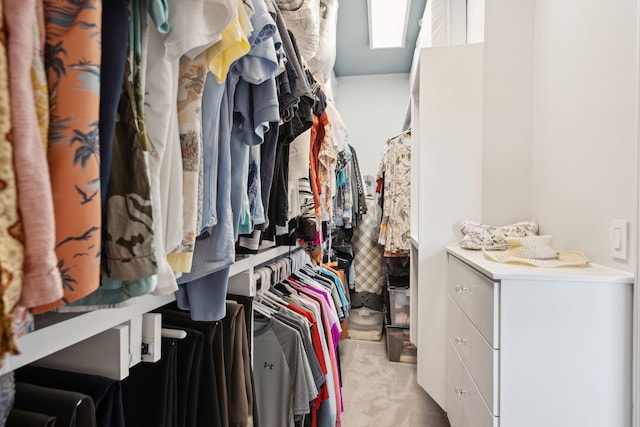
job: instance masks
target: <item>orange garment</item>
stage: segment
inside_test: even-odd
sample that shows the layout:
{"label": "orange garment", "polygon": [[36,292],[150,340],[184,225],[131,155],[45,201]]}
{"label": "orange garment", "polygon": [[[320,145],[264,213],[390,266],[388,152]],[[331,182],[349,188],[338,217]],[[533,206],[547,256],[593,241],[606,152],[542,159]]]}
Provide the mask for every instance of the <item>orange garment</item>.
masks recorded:
{"label": "orange garment", "polygon": [[64,0],[44,0],[46,35],[46,65],[50,98],[50,123],[48,149],[48,157],[54,204],[56,231],[56,252],[64,289],[64,297],[54,303],[38,307],[32,311],[37,313],[52,309],[62,304],[80,299],[97,289],[100,279],[101,224],[101,207],[99,165],[99,106],[101,50],[101,2],[97,0],[71,2]]}
{"label": "orange garment", "polygon": [[348,290],[346,284],[346,279],[344,270],[335,268],[339,264],[336,262],[332,262],[330,263],[322,265],[328,270],[336,275],[340,280],[345,294],[348,294]]}

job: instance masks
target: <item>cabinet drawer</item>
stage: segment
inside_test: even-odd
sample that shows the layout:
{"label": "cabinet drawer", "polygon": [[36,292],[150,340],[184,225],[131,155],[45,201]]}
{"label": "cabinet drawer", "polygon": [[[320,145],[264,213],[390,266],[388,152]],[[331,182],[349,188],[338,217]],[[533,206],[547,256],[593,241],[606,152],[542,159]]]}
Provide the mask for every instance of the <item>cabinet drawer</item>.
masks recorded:
{"label": "cabinet drawer", "polygon": [[462,418],[462,402],[455,393],[453,385],[451,383],[450,378],[447,378],[447,392],[446,411],[450,426],[453,427],[465,427],[469,424]]}
{"label": "cabinet drawer", "polygon": [[[447,369],[448,381],[451,388],[448,394],[447,411],[454,411],[453,421],[450,417],[451,427],[458,427],[465,424],[471,427],[498,427],[498,417],[494,417],[490,412],[484,402],[480,394],[453,345],[450,342],[448,346]],[[454,425],[454,421],[460,423]]]}
{"label": "cabinet drawer", "polygon": [[473,324],[467,319],[453,299],[449,297],[448,302],[448,339],[457,351],[470,374],[487,406],[491,411],[493,415],[499,415],[497,394],[498,382],[493,380],[498,370],[499,351],[492,348],[481,335]]}
{"label": "cabinet drawer", "polygon": [[499,285],[449,254],[448,261],[448,293],[477,328],[487,341],[494,348],[499,348],[498,324],[498,317],[499,309],[498,305]]}

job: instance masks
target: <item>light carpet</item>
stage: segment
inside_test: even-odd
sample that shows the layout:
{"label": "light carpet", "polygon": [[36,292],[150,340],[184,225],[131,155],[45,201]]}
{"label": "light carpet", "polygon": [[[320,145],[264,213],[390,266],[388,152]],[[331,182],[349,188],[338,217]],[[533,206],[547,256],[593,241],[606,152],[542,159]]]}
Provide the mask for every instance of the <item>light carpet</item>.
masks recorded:
{"label": "light carpet", "polygon": [[421,387],[417,385],[415,364],[389,361],[387,357],[385,338],[380,341],[366,341],[349,339],[341,341],[340,346],[344,408],[342,427],[450,427],[445,413]]}

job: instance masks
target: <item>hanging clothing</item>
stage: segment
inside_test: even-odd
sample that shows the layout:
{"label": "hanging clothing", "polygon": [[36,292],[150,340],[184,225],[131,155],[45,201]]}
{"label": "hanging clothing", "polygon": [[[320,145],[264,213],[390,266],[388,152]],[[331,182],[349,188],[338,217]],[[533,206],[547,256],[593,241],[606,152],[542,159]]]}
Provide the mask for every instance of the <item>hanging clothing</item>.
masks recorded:
{"label": "hanging clothing", "polygon": [[318,49],[320,33],[320,0],[304,0],[300,1],[282,0],[276,0],[276,3],[286,23],[287,27],[295,36],[298,41],[301,57],[305,62],[314,57]]}
{"label": "hanging clothing", "polygon": [[103,1],[100,89],[100,120],[99,124],[100,142],[100,170],[102,205],[104,206],[107,198],[110,179],[112,147],[120,91],[122,86],[127,54],[127,46],[129,35],[128,21],[129,17],[128,4],[126,0]]}
{"label": "hanging clothing", "polygon": [[323,220],[329,221],[331,225],[334,225],[334,205],[338,205],[336,198],[338,190],[336,177],[338,153],[344,150],[347,136],[345,127],[341,117],[334,105],[333,102],[327,101],[325,110],[327,115],[328,122],[325,126],[324,138],[321,144],[320,150],[318,154],[319,167],[318,174],[322,187],[322,202]]}
{"label": "hanging clothing", "polygon": [[354,205],[353,210],[353,224],[355,225],[360,224],[364,215],[367,213],[368,209],[366,199],[366,190],[364,180],[362,176],[355,148],[349,144],[348,146],[352,155],[352,175],[351,179],[352,183],[352,189]]}
{"label": "hanging clothing", "polygon": [[219,84],[225,81],[229,70],[234,62],[249,52],[250,48],[248,37],[253,32],[253,27],[250,20],[250,16],[254,13],[253,7],[250,2],[237,1],[237,12],[235,17],[221,35],[221,40],[210,47],[207,51],[207,56],[210,70]]}
{"label": "hanging clothing", "polygon": [[352,186],[351,178],[352,176],[352,156],[348,145],[344,150],[339,152],[336,164],[336,177],[335,181],[337,187],[335,205],[334,222],[337,227],[352,228],[353,209]]}
{"label": "hanging clothing", "polygon": [[[2,309],[0,313],[0,351],[3,355],[8,351],[14,354],[18,351],[13,336],[11,322],[9,314],[23,291],[24,257],[25,257],[24,238],[22,223],[18,209],[18,198],[16,174],[16,169],[14,165],[14,139],[11,134],[11,114],[7,57],[7,41],[5,37],[3,2],[0,2],[0,204],[3,208],[3,215],[0,215],[0,256],[4,273],[1,276],[0,288],[3,298]],[[55,260],[51,244],[48,258],[53,264]],[[43,153],[40,146],[40,154],[41,164],[46,165]],[[53,233],[49,232],[45,237],[53,244]],[[50,211],[53,206],[49,203]]]}
{"label": "hanging clothing", "polygon": [[54,205],[58,269],[62,277],[64,297],[56,302],[34,308],[34,313],[42,312],[79,299],[94,291],[100,284],[101,223],[99,113],[100,101],[101,33],[101,1],[90,0],[82,4],[45,0],[44,5],[47,39],[45,63],[47,69],[50,99],[50,120],[48,158]]}
{"label": "hanging clothing", "polygon": [[[147,132],[149,154],[148,158],[149,178],[151,189],[152,215],[154,219],[155,251],[158,269],[157,273],[158,279],[154,294],[168,294],[174,292],[177,288],[175,275],[167,260],[167,254],[177,247],[182,238],[182,172],[177,120],[172,114],[176,107],[177,91],[177,84],[174,80],[177,73],[177,59],[174,65],[166,59],[162,34],[155,25],[148,28],[148,41],[147,62],[144,79],[145,108],[144,112]],[[151,16],[156,23],[161,19],[150,12]],[[168,226],[170,216],[173,232],[169,233]],[[166,25],[171,26],[167,20]]]}
{"label": "hanging clothing", "polygon": [[183,427],[178,422],[178,340],[171,338],[162,338],[161,348],[162,356],[157,363],[141,363],[131,369],[128,377],[122,381],[123,404],[126,426],[146,426]]}
{"label": "hanging clothing", "polygon": [[305,73],[303,69],[302,60],[299,51],[296,39],[288,28],[282,13],[275,0],[269,0],[267,4],[271,12],[275,17],[278,33],[281,39],[283,52],[287,60],[284,65],[285,67],[285,73],[280,74],[280,79],[279,104],[282,117],[288,117],[287,112],[293,105],[297,103],[300,97],[310,92],[309,85],[304,77]]}
{"label": "hanging clothing", "polygon": [[55,427],[96,427],[96,419],[95,406],[93,400],[90,396],[77,392],[39,386],[27,383],[16,382],[16,396],[14,408],[30,412],[34,412],[40,414],[52,414],[55,418]]}
{"label": "hanging clothing", "polygon": [[56,423],[56,417],[51,415],[42,414],[34,412],[22,410],[14,409],[9,414],[5,427],[54,427]]}
{"label": "hanging clothing", "polygon": [[334,425],[341,420],[342,401],[337,360],[337,347],[340,337],[340,329],[334,309],[328,301],[326,294],[316,289],[302,287],[298,285],[294,285],[294,287],[312,301],[318,304],[318,306],[322,313],[321,317],[324,329],[326,342],[328,347],[328,356],[332,372],[333,389],[331,392],[332,401],[330,405],[330,410],[331,418],[335,420]]}
{"label": "hanging clothing", "polygon": [[33,18],[33,38],[34,42],[33,49],[33,60],[31,66],[31,75],[35,106],[42,143],[45,154],[48,146],[49,112],[49,96],[46,71],[45,68],[45,44],[46,35],[43,0],[35,0],[35,15]]}
{"label": "hanging clothing", "polygon": [[[89,295],[60,309],[62,311],[84,311],[100,307],[105,308],[118,306],[131,298],[147,294],[156,287],[157,265],[150,183],[139,123],[134,80],[139,60],[134,50],[139,41],[134,40],[137,27],[143,24],[136,20],[136,2],[132,2],[123,12],[113,4],[108,12],[114,28],[120,27],[129,43],[125,45],[125,61],[123,66],[119,101],[114,112],[115,128],[107,130],[112,137],[108,161],[114,159],[110,166],[110,181],[107,190],[106,204],[103,208],[103,243],[102,264],[103,274],[99,288]],[[110,115],[102,109],[113,107],[101,99],[101,114]],[[120,67],[119,63],[110,66]]]}
{"label": "hanging clothing", "polygon": [[[224,367],[220,362],[223,358],[224,349],[222,328],[219,322],[198,322],[190,319],[189,314],[175,309],[172,305],[160,310],[166,322],[166,327],[195,329],[202,334],[203,342],[201,357],[201,371],[196,370],[198,365],[194,365],[194,370],[191,377],[198,384],[196,425],[226,425],[228,414],[223,394],[226,389]],[[182,373],[185,366],[181,366]]]}
{"label": "hanging clothing", "polygon": [[201,183],[204,179],[204,175],[201,171],[202,129],[202,99],[206,76],[209,68],[209,57],[207,51],[221,41],[225,30],[236,18],[238,11],[238,2],[233,0],[217,0],[213,1],[196,1],[188,6],[178,1],[172,13],[177,15],[175,20],[170,19],[171,29],[165,39],[165,48],[169,59],[180,60],[180,72],[175,76],[178,89],[176,96],[178,100],[176,110],[182,153],[183,189],[183,219],[181,240],[177,246],[169,251],[169,261],[176,272],[190,272],[192,264],[195,240],[199,232],[199,225],[204,207],[201,195]]}
{"label": "hanging clothing", "polygon": [[234,427],[246,427],[254,417],[253,407],[254,403],[254,390],[252,378],[251,361],[245,318],[245,311],[243,305],[233,302],[227,302],[226,316],[223,320],[224,334],[224,360],[228,399],[229,426]]}
{"label": "hanging clothing", "polygon": [[201,167],[202,135],[202,98],[208,67],[206,51],[192,59],[185,55],[180,60],[177,99],[177,107],[179,134],[182,157],[183,191],[183,234],[181,245],[168,255],[168,260],[175,272],[187,272],[191,270],[192,259],[196,237],[198,233],[198,223],[202,215],[202,206],[199,192]]}
{"label": "hanging clothing", "polygon": [[275,76],[271,75],[265,75],[266,79],[258,84],[252,84],[243,79],[239,81],[236,92],[234,107],[235,113],[233,139],[238,138],[249,146],[246,163],[247,169],[245,184],[247,199],[243,201],[243,206],[240,216],[241,233],[251,233],[255,226],[266,222],[260,178],[261,162],[260,147],[271,125],[279,120],[279,114]]}
{"label": "hanging clothing", "polygon": [[[232,102],[234,115],[231,137],[232,164],[244,167],[233,167],[232,172],[232,209],[234,216],[234,238],[239,237],[241,223],[249,225],[250,205],[248,190],[250,147],[262,143],[269,122],[278,120],[275,76],[278,71],[278,62],[273,37],[276,32],[276,25],[268,10],[264,0],[253,0],[255,12],[250,18],[255,31],[249,38],[251,49],[249,53],[236,62],[228,78],[228,85],[233,98]],[[251,227],[243,228],[242,232],[251,232]],[[259,167],[258,163],[254,163],[255,168]],[[258,172],[254,175],[257,179]],[[254,197],[259,197],[257,192]]]}
{"label": "hanging clothing", "polygon": [[326,76],[330,76],[334,68],[336,56],[336,36],[338,8],[339,7],[338,0],[320,0],[319,19],[319,39],[318,48],[314,56],[307,61],[311,73],[315,75]]}
{"label": "hanging clothing", "polygon": [[[221,224],[221,213],[217,214],[218,224],[212,228],[212,234],[197,242],[191,271],[181,277],[179,281],[181,285],[176,296],[180,308],[190,310],[194,320],[221,320],[225,314],[224,304],[229,272],[228,267],[234,260],[235,241],[238,237],[244,197],[248,207],[248,194],[241,189],[246,188],[248,181],[248,167],[244,169],[245,162],[249,161],[249,146],[262,142],[261,133],[265,131],[264,126],[269,120],[269,113],[264,119],[260,114],[265,112],[257,111],[257,122],[249,126],[252,132],[259,131],[249,140],[245,139],[246,133],[242,126],[254,122],[254,114],[244,109],[253,107],[243,103],[236,104],[236,91],[250,90],[249,84],[259,85],[271,79],[277,70],[277,60],[272,38],[275,31],[275,24],[267,10],[264,0],[255,0],[254,5],[255,12],[250,19],[255,31],[250,38],[251,50],[249,54],[238,61],[232,68],[224,85],[220,85],[213,79],[207,79],[206,85],[211,85],[213,92],[224,91],[218,95],[214,93],[211,99],[221,99],[219,114],[220,120],[216,137],[219,144],[218,183],[216,209],[228,209],[225,213],[225,222]],[[220,184],[224,187],[221,192]]]}
{"label": "hanging clothing", "polygon": [[[161,229],[156,231],[164,245],[164,252],[158,254],[158,258],[166,259],[168,254],[179,252],[184,238],[184,204],[183,163],[180,136],[177,99],[178,95],[180,58],[185,55],[192,59],[204,52],[221,38],[222,33],[235,15],[238,4],[229,0],[204,1],[200,0],[186,3],[180,2],[168,2],[168,16],[169,31],[164,35],[150,28],[148,62],[146,66],[146,95],[145,106],[149,107],[145,111],[151,148],[150,165],[152,189],[157,188],[158,194],[151,194],[154,205],[159,201],[160,205],[154,211],[154,219],[161,222]],[[171,293],[178,288],[173,271],[163,269],[159,270],[158,286],[153,293],[157,294]],[[193,193],[188,193],[189,206],[193,207]],[[189,226],[193,225],[193,217],[191,216]],[[175,262],[173,268],[183,263]]]}
{"label": "hanging clothing", "polygon": [[121,381],[99,376],[34,366],[27,366],[17,370],[15,374],[17,382],[28,383],[43,387],[80,393],[90,396],[95,407],[94,415],[97,427],[124,427],[125,423],[123,405]]}
{"label": "hanging clothing", "polygon": [[[142,279],[155,275],[157,271],[153,227],[153,218],[150,186],[143,145],[137,126],[138,122],[134,78],[136,64],[134,46],[129,45],[125,63],[123,84],[117,112],[117,120],[115,124],[115,137],[113,141],[113,163],[111,167],[111,183],[108,189],[105,224],[105,261],[104,270],[107,277],[116,280],[130,280]],[[124,35],[135,29],[129,26],[127,19],[129,14],[124,12]],[[149,287],[141,285],[142,289],[136,291],[130,296],[137,296],[152,291]],[[129,290],[134,290],[132,285]]]}
{"label": "hanging clothing", "polygon": [[219,140],[220,112],[224,86],[216,81],[215,85],[211,80],[214,76],[208,72],[205,82],[202,103],[202,116],[210,119],[203,121],[202,139],[203,147],[202,153],[203,169],[203,199],[202,203],[203,207],[200,223],[199,238],[201,239],[209,236],[212,228],[218,223],[218,216],[216,203],[217,199],[218,184]]}
{"label": "hanging clothing", "polygon": [[[271,427],[294,426],[295,417],[310,413],[309,402],[316,398],[318,392],[315,386],[313,376],[307,360],[303,357],[304,351],[302,341],[297,331],[274,318],[265,320],[254,318],[254,367],[258,408],[260,416],[260,422],[263,427]],[[277,394],[272,390],[280,390]]]}
{"label": "hanging clothing", "polygon": [[[215,193],[216,197],[217,224],[197,239],[191,272],[180,276],[180,285],[176,295],[177,304],[181,309],[190,311],[193,320],[218,320],[223,318],[225,314],[224,304],[229,274],[229,267],[234,261],[234,253],[233,216],[231,206],[231,162],[230,141],[231,111],[225,85],[218,84],[209,72],[205,86],[205,99],[220,99],[218,128],[209,129],[211,133],[205,133],[204,139],[218,146],[217,155],[218,175],[204,182],[211,184],[205,194]],[[216,186],[215,191],[211,190],[212,186]]]}
{"label": "hanging clothing", "polygon": [[379,168],[378,179],[383,179],[384,185],[383,210],[378,242],[384,246],[384,256],[390,257],[397,256],[407,256],[410,249],[409,235],[410,231],[410,212],[411,194],[410,190],[411,180],[411,132],[404,132],[387,142]]}
{"label": "hanging clothing", "polygon": [[[309,404],[309,413],[304,420],[304,425],[326,427],[340,425],[342,405],[340,377],[338,361],[338,345],[340,338],[340,317],[347,317],[349,305],[344,294],[344,286],[337,272],[328,267],[320,269],[311,268],[309,255],[304,251],[300,250],[291,255],[289,259],[282,259],[255,270],[256,284],[259,290],[254,300],[255,321],[265,324],[275,321],[283,321],[298,332],[319,395]],[[303,425],[302,420],[295,425]]]}

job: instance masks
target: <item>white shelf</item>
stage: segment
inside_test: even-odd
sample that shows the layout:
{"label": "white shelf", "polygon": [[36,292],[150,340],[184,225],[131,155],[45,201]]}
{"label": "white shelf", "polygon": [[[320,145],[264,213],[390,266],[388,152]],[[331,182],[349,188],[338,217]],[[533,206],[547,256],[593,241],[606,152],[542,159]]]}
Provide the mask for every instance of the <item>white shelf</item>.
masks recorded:
{"label": "white shelf", "polygon": [[[175,300],[175,295],[162,296],[146,295],[138,298],[130,305],[122,308],[104,309],[99,309],[83,313],[47,313],[36,317],[36,330],[18,339],[21,354],[14,356],[6,355],[0,374],[22,367],[101,333],[112,328],[167,304]],[[250,278],[254,267],[264,264],[299,249],[295,246],[277,246],[263,251],[254,255],[249,255],[236,261],[230,268],[230,277],[239,279],[242,273],[250,273],[246,275]],[[239,292],[250,296],[251,281],[235,280],[236,293],[238,284],[243,289]]]}
{"label": "white shelf", "polygon": [[250,255],[242,259],[237,260],[230,268],[230,277],[234,276],[240,273],[245,272],[254,267],[267,262],[271,260],[285,255],[298,249],[300,247],[294,246],[277,246],[265,250],[254,255]]}
{"label": "white shelf", "polygon": [[22,354],[14,356],[6,356],[2,369],[0,373],[4,373],[19,368],[107,330],[125,322],[136,316],[141,315],[173,301],[176,298],[172,295],[160,296],[146,295],[141,297],[133,304],[127,307],[108,309],[101,309],[79,314],[75,313],[50,313],[43,315],[43,319],[50,325],[36,330],[20,338],[18,342]]}

